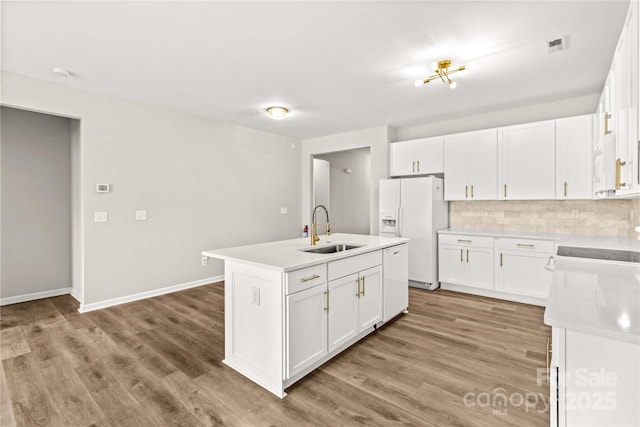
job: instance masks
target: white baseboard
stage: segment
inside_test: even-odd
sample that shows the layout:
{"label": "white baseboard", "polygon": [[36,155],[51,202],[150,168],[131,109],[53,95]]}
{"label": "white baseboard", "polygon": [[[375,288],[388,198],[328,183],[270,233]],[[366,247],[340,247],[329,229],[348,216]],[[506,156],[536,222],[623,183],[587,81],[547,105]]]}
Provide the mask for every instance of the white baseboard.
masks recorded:
{"label": "white baseboard", "polygon": [[70,287],[70,294],[77,302],[82,303],[83,297],[82,299],[82,294],[80,290],[72,287],[71,289]]}
{"label": "white baseboard", "polygon": [[46,298],[69,294],[71,293],[71,287],[61,288],[52,290],[33,293],[9,297],[0,298],[0,306],[25,302]]}
{"label": "white baseboard", "polygon": [[84,313],[126,303],[166,294],[174,292],[204,285],[224,280],[224,275],[221,275],[186,283],[130,295],[111,299],[94,303],[86,304],[80,304],[78,310],[80,313]]}

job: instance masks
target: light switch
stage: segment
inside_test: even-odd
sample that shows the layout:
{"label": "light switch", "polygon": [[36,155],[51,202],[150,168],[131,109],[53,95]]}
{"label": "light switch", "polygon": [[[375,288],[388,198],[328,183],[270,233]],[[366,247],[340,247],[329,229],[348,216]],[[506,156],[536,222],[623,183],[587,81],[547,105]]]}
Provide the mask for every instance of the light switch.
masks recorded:
{"label": "light switch", "polygon": [[101,222],[108,222],[108,212],[100,211],[96,212],[94,212],[94,222],[98,223]]}
{"label": "light switch", "polygon": [[287,214],[288,212],[288,208],[286,207],[281,207],[280,209],[280,213],[283,214]]}
{"label": "light switch", "polygon": [[147,211],[145,210],[136,210],[135,213],[135,219],[139,221],[142,221],[147,220]]}

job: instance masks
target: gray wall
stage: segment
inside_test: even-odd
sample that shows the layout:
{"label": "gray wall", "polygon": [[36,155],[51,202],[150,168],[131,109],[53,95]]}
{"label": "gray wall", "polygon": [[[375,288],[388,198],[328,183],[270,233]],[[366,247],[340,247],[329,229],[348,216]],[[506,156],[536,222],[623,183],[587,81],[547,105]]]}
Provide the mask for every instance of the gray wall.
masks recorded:
{"label": "gray wall", "polygon": [[[330,210],[331,228],[333,232],[339,232],[361,234],[369,234],[370,226],[370,178],[371,172],[369,147],[324,154],[314,156],[314,158],[325,160],[329,162],[330,178]],[[344,169],[350,169],[352,173],[346,173]],[[325,215],[321,215],[322,221]]]}
{"label": "gray wall", "polygon": [[[3,103],[80,119],[80,130],[82,167],[80,173],[83,255],[84,305],[95,304],[108,300],[214,278],[223,274],[223,263],[216,261],[201,267],[201,250],[299,237],[301,212],[300,140],[294,139],[84,91],[58,84],[4,72],[2,76]],[[94,211],[108,211],[109,223],[94,223]],[[112,193],[96,194],[95,183],[112,184]],[[135,210],[148,210],[148,221],[135,221]],[[288,214],[280,214],[280,207],[288,207]]]}
{"label": "gray wall", "polygon": [[1,226],[2,230],[1,249],[1,281],[0,296],[4,298],[71,287],[71,137],[70,120],[65,118],[2,107],[1,112],[2,127],[1,132]]}

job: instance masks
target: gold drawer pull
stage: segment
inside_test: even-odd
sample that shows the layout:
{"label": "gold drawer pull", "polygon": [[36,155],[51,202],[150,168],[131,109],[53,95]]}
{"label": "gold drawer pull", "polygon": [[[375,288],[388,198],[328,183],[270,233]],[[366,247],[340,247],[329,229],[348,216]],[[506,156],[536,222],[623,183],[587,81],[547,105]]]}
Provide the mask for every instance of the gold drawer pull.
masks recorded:
{"label": "gold drawer pull", "polygon": [[472,243],[472,240],[460,239],[458,239],[457,242],[460,243]]}
{"label": "gold drawer pull", "polygon": [[320,278],[320,276],[318,275],[314,275],[309,277],[303,278],[302,277],[301,282],[305,282],[313,280]]}
{"label": "gold drawer pull", "polygon": [[526,248],[535,248],[535,245],[531,244],[519,244],[518,242],[517,246],[519,247]]}

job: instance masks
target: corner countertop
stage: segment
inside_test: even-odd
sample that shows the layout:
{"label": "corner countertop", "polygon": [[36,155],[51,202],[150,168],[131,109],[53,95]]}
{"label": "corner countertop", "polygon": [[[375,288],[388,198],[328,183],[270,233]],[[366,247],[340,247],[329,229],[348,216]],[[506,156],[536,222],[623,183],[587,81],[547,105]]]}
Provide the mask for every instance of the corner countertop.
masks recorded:
{"label": "corner countertop", "polygon": [[276,271],[286,272],[341,259],[389,247],[408,242],[411,239],[339,233],[326,236],[320,234],[320,240],[315,247],[320,247],[335,244],[347,244],[361,245],[363,246],[345,251],[328,254],[316,254],[301,251],[305,249],[310,249],[314,247],[310,245],[310,238],[302,238],[220,249],[204,250],[201,255],[222,260],[244,263]]}
{"label": "corner countertop", "polygon": [[587,261],[583,259],[558,257],[556,263],[543,323],[552,326],[633,343],[640,344],[640,264],[631,262],[609,262]]}

